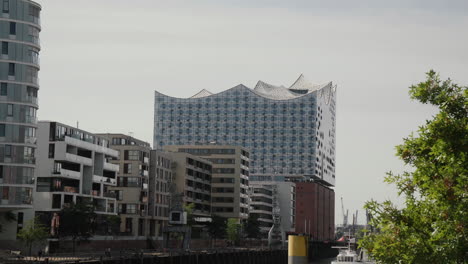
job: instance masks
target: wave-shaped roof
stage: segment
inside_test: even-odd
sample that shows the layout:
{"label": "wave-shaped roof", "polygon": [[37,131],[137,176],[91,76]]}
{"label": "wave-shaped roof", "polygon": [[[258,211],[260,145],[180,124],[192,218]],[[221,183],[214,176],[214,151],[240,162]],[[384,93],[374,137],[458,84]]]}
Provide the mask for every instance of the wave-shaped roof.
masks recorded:
{"label": "wave-shaped roof", "polygon": [[202,90],[196,94],[189,98],[199,98],[209,96],[214,94],[210,92],[205,89]]}
{"label": "wave-shaped roof", "polygon": [[[315,84],[309,81],[301,74],[295,82],[288,88],[282,85],[280,86],[269,84],[260,80],[253,89],[248,88],[243,85],[239,85],[260,96],[270,99],[277,100],[285,100],[297,98],[316,91],[321,89],[332,85],[332,81],[324,84]],[[210,96],[214,94],[204,89],[189,98],[201,98]]]}

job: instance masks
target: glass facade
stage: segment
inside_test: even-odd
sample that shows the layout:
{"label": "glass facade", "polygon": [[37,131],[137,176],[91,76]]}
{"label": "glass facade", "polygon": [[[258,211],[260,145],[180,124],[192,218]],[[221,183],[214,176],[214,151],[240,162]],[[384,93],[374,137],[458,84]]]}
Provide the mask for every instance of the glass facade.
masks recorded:
{"label": "glass facade", "polygon": [[[207,92],[200,96],[185,99],[170,97],[155,91],[154,140],[154,149],[161,149],[166,145],[180,145],[217,144],[236,145],[244,147],[250,150],[250,175],[300,175],[317,176],[334,185],[334,88],[330,83],[321,89],[313,91],[301,89],[296,92],[283,87],[276,87],[265,92],[263,87],[252,89],[240,85],[215,95]],[[328,90],[329,101],[325,104],[333,108],[333,120],[322,120],[320,106],[324,98],[322,90]],[[333,146],[328,146],[326,156],[324,149],[320,148],[324,142],[321,137],[321,125],[324,121],[331,123],[327,132],[333,139]],[[330,178],[325,177],[322,167],[328,165],[328,174]],[[322,164],[322,157],[333,164],[333,168],[327,164]]]}
{"label": "glass facade", "polygon": [[40,12],[41,8],[39,4],[28,0],[2,0],[2,7],[0,19],[0,40],[1,44],[0,65],[0,190],[0,208],[15,209],[32,207],[32,197],[34,178],[37,120],[38,101],[37,97],[39,86],[39,53]]}

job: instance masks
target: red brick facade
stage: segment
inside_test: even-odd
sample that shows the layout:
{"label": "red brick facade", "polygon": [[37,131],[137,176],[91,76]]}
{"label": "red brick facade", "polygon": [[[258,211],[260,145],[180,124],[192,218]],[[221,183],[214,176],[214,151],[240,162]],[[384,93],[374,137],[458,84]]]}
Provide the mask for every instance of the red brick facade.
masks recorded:
{"label": "red brick facade", "polygon": [[335,195],[333,190],[317,183],[311,182],[301,182],[296,184],[296,220],[295,224],[296,228],[296,233],[303,233],[310,234],[313,240],[324,241],[334,239],[334,213]]}

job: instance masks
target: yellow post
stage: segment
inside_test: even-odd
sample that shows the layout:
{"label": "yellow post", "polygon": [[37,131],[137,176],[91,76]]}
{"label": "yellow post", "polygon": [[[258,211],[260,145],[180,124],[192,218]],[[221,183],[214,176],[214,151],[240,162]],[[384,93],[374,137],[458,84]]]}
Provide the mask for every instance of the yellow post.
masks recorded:
{"label": "yellow post", "polygon": [[288,238],[288,264],[306,264],[308,263],[307,252],[307,239],[305,236],[301,236],[289,235]]}

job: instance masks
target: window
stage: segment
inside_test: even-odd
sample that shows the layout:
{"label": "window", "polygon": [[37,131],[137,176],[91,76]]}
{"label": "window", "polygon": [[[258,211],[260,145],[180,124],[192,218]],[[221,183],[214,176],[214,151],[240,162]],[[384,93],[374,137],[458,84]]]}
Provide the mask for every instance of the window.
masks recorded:
{"label": "window", "polygon": [[49,147],[48,158],[54,158],[55,149],[55,145],[53,144],[49,144]]}
{"label": "window", "polygon": [[11,145],[5,145],[5,156],[7,157],[11,157]]}
{"label": "window", "polygon": [[8,55],[9,52],[8,51],[9,49],[8,42],[2,41],[2,54],[7,55]]}
{"label": "window", "polygon": [[140,183],[139,178],[135,177],[126,177],[126,183],[124,179],[124,186],[127,187],[139,187],[140,185]]}
{"label": "window", "polygon": [[9,63],[9,68],[8,75],[11,76],[15,76],[15,64],[13,63]]}
{"label": "window", "polygon": [[9,200],[9,187],[3,187],[2,194],[2,199],[5,200]]}
{"label": "window", "polygon": [[28,97],[37,97],[37,88],[28,86],[27,89],[27,93]]}
{"label": "window", "polygon": [[0,137],[5,137],[5,124],[0,124]]}
{"label": "window", "polygon": [[14,22],[10,22],[10,35],[16,35],[16,23]]}
{"label": "window", "polygon": [[7,115],[9,116],[13,116],[13,104],[8,104],[7,107]]}
{"label": "window", "polygon": [[8,92],[7,89],[8,86],[7,83],[1,83],[0,95],[2,96],[6,96]]}
{"label": "window", "polygon": [[33,5],[29,5],[29,15],[33,17],[34,18],[39,19],[39,15],[40,11],[39,7]]}
{"label": "window", "polygon": [[132,173],[132,164],[130,164],[126,163],[125,165],[124,163],[124,173],[128,174]]}
{"label": "window", "polygon": [[9,0],[3,0],[3,13],[9,13]]}
{"label": "window", "polygon": [[124,155],[124,159],[127,160],[139,160],[140,158],[140,151],[136,150],[125,150]]}

